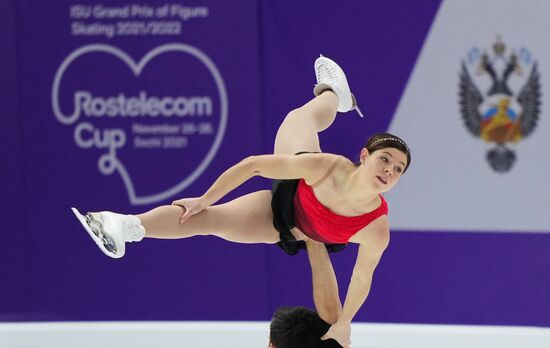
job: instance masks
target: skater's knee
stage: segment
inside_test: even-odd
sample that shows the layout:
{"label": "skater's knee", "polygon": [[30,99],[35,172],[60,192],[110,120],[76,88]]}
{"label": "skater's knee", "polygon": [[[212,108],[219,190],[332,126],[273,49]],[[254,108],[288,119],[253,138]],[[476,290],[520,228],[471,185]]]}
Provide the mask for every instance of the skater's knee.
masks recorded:
{"label": "skater's knee", "polygon": [[302,112],[299,111],[301,111],[300,108],[299,108],[291,111],[287,114],[284,121],[285,123],[296,122],[303,118]]}
{"label": "skater's knee", "polygon": [[311,128],[313,129],[316,122],[316,117],[302,108],[298,108],[293,110],[288,113],[284,121],[284,125],[293,129],[306,129]]}

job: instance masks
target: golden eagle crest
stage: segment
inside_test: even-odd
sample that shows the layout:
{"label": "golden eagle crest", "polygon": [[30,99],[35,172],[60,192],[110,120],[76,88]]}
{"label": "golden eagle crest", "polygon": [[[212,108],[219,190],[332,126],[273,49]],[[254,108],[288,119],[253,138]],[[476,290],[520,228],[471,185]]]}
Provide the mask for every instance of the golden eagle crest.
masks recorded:
{"label": "golden eagle crest", "polygon": [[[493,47],[493,55],[474,47],[469,51],[467,61],[463,61],[461,65],[459,94],[462,117],[466,127],[472,135],[479,137],[487,143],[493,143],[497,146],[488,151],[486,157],[492,169],[501,173],[509,171],[515,162],[516,154],[509,148],[509,144],[515,144],[531,134],[536,127],[540,111],[540,76],[537,66],[537,62],[533,60],[530,51],[524,48],[507,54],[505,44],[498,38]],[[483,88],[478,86],[484,86],[484,94],[479,90]],[[472,77],[477,77],[477,86]]]}

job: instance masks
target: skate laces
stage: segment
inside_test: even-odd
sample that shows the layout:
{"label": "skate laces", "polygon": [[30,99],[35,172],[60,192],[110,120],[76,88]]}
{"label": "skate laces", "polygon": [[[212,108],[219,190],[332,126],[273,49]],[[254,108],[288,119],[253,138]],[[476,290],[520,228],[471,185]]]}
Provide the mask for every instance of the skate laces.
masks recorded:
{"label": "skate laces", "polygon": [[320,82],[327,80],[333,81],[337,81],[339,80],[337,72],[333,69],[330,69],[327,65],[323,64],[318,65],[317,74],[317,80]]}

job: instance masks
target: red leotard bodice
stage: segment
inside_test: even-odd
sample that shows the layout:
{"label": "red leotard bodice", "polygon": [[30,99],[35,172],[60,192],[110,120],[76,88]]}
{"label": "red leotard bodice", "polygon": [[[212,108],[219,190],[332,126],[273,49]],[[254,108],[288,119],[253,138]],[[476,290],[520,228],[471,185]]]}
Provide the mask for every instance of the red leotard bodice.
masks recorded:
{"label": "red leotard bodice", "polygon": [[388,213],[388,208],[387,203],[381,194],[381,203],[378,208],[370,212],[356,216],[344,216],[336,214],[319,202],[315,195],[312,187],[308,185],[301,178],[294,198],[295,226],[310,238],[320,242],[329,243],[347,243],[353,235],[379,217]]}

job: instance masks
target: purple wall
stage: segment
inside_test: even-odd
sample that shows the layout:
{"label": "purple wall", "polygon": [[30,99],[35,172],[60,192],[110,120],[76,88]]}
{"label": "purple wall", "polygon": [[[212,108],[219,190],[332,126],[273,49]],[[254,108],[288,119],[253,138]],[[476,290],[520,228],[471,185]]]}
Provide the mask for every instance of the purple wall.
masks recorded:
{"label": "purple wall", "polygon": [[30,259],[26,243],[27,239],[23,216],[23,206],[25,194],[25,174],[23,170],[24,156],[22,145],[22,124],[18,109],[19,105],[18,100],[17,66],[15,1],[2,1],[0,5],[0,31],[2,35],[0,42],[0,75],[2,79],[0,86],[0,107],[2,111],[3,127],[0,127],[0,138],[2,142],[0,148],[2,163],[0,171],[0,179],[4,184],[2,191],[2,209],[0,209],[0,219],[3,223],[3,231],[0,240],[0,280],[0,320],[8,320],[17,317],[19,313],[24,313],[31,307],[33,299],[31,291],[33,281],[29,274],[28,263]]}
{"label": "purple wall", "polygon": [[[273,246],[229,244],[211,237],[176,241],[147,240],[139,245],[130,244],[124,260],[110,260],[95,249],[70,214],[68,207],[74,205],[86,210],[105,209],[138,213],[158,204],[132,205],[118,175],[99,175],[96,162],[103,150],[76,148],[73,139],[74,125],[61,125],[53,116],[50,98],[52,81],[63,59],[78,47],[93,43],[106,43],[122,49],[136,61],[156,46],[177,41],[199,48],[217,65],[226,86],[229,106],[227,126],[221,147],[199,180],[171,199],[201,194],[224,169],[248,155],[271,152],[276,129],[287,112],[309,99],[314,81],[313,62],[320,52],[342,63],[366,119],[353,115],[342,116],[321,137],[323,150],[355,158],[368,135],[387,128],[441,1],[425,1],[412,7],[408,1],[358,2],[337,5],[328,1],[277,2],[267,1],[212,2],[206,19],[185,21],[182,33],[175,36],[92,38],[69,36],[68,1],[48,2],[23,0],[1,2],[0,11],[2,17],[1,66],[4,84],[0,88],[5,113],[1,149],[5,165],[1,170],[4,182],[2,219],[7,225],[0,240],[1,274],[0,320],[268,320],[274,309],[281,305],[312,305],[309,267],[304,253],[292,258]],[[550,325],[550,313],[544,306],[550,303],[550,255],[544,246],[550,243],[550,235],[532,234],[413,232],[393,231],[391,244],[379,267],[369,300],[356,317],[357,321],[510,325]],[[109,96],[118,92],[137,93],[141,90],[161,94],[191,91],[215,96],[213,84],[200,64],[172,53],[153,64],[136,78],[114,58],[96,53],[71,65],[62,83],[61,104],[67,114],[73,108],[71,93],[82,88]],[[135,176],[139,195],[160,191],[197,165],[210,139],[192,138],[195,152],[143,151],[122,149],[117,153]],[[344,297],[356,254],[354,246],[332,257]],[[254,179],[226,198],[270,186],[267,180]],[[91,119],[98,128],[114,126],[129,130],[126,120]],[[221,101],[213,96],[215,112],[221,108]],[[102,4],[121,4],[120,0]]]}

